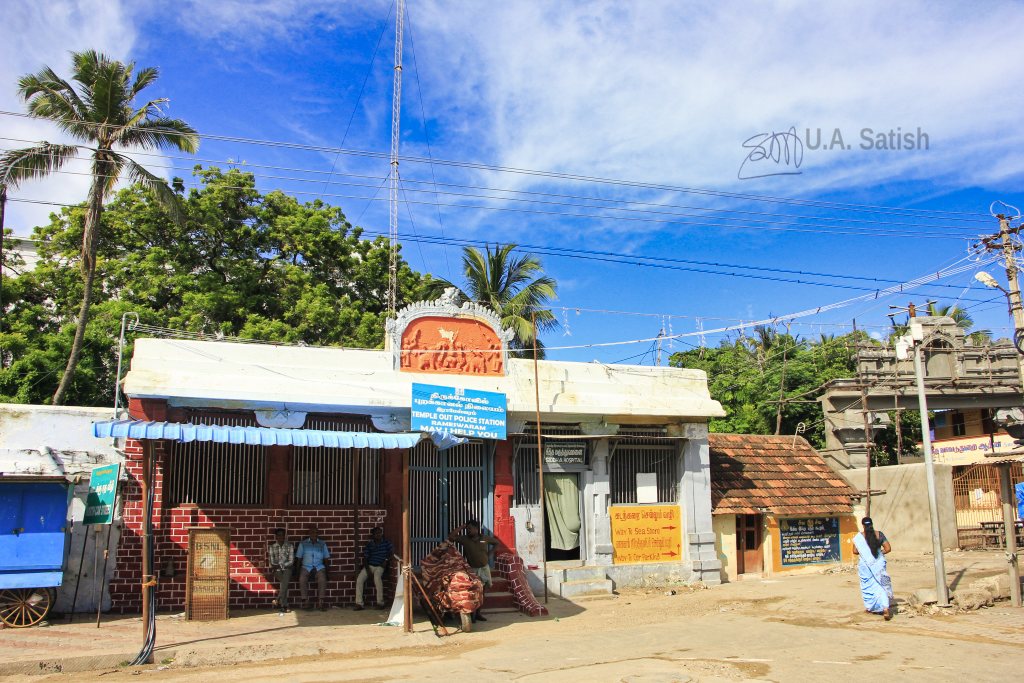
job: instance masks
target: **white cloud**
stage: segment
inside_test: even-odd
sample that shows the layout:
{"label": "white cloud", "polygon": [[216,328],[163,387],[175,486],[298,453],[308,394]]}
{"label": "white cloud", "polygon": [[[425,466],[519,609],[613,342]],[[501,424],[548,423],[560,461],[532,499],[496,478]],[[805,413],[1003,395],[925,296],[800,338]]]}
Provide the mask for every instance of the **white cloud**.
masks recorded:
{"label": "white cloud", "polygon": [[[65,75],[70,67],[69,52],[94,48],[118,59],[127,59],[137,38],[128,3],[112,0],[41,0],[32,2],[8,2],[3,5],[3,20],[0,24],[0,110],[23,113],[26,109],[15,93],[17,80],[23,75],[36,72],[46,65]],[[18,190],[9,192],[10,197],[22,197],[64,203],[78,203],[87,195],[89,176],[60,173],[42,180],[25,182]],[[27,146],[38,141],[71,142],[49,123],[2,115],[1,135],[0,146],[5,149]],[[28,234],[33,226],[47,223],[49,214],[60,208],[10,201],[7,206],[5,224],[19,234]],[[80,161],[68,168],[75,171],[87,170]]]}
{"label": "white cloud", "polygon": [[[755,192],[801,193],[841,186],[875,185],[896,177],[926,179],[945,185],[1002,184],[1021,177],[1024,161],[1014,152],[1024,137],[1018,123],[1024,92],[1015,87],[1023,76],[1016,29],[1024,23],[1024,7],[1018,4],[988,4],[983,12],[968,3],[950,6],[927,3],[624,3],[611,1],[574,3],[433,3],[411,8],[430,111],[441,118],[449,147],[475,151],[502,165]],[[854,148],[851,152],[807,152],[802,178],[739,182],[735,176],[743,155],[739,143],[755,133],[790,128],[841,127]],[[860,128],[915,130],[919,125],[930,137],[930,150],[919,153],[858,150]]]}

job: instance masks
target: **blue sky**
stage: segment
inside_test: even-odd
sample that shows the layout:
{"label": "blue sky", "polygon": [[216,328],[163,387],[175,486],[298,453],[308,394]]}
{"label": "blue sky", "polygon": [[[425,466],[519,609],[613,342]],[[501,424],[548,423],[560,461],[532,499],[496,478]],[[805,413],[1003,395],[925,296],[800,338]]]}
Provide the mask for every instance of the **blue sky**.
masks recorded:
{"label": "blue sky", "polygon": [[[914,292],[874,298],[793,320],[792,330],[804,336],[847,332],[853,317],[863,326],[886,326],[888,306],[934,298],[967,306],[980,325],[1004,335],[1008,324],[1004,302],[971,281],[981,267],[1005,281],[1001,268],[968,260],[970,237],[998,229],[988,207],[996,199],[1024,208],[1021,112],[1024,101],[1017,29],[1024,21],[1021,3],[987,3],[983,12],[971,3],[801,3],[433,2],[409,0],[402,109],[402,155],[439,160],[436,164],[403,161],[402,237],[512,242],[576,251],[576,258],[548,253],[541,258],[561,288],[556,310],[564,328],[544,336],[547,346],[611,345],[551,350],[551,359],[653,363],[652,342],[622,342],[707,329],[812,310],[951,267],[964,270]],[[196,158],[221,164],[245,162],[265,191],[275,188],[336,204],[370,233],[387,233],[387,159],[332,151],[341,147],[387,155],[390,137],[393,24],[390,1],[61,2],[9,2],[0,31],[0,111],[23,111],[13,94],[16,77],[47,64],[66,73],[69,50],[92,48],[162,70],[152,93],[171,98],[170,111],[207,135],[288,143],[263,146],[206,137]],[[800,166],[748,162],[741,175],[794,174],[740,179],[740,166],[763,135],[793,128],[803,152]],[[416,269],[458,279],[459,247],[405,241],[402,252]],[[66,174],[20,188],[14,197],[70,203],[85,197],[87,177]],[[1,146],[59,137],[46,124],[0,115]],[[865,150],[861,130],[887,133],[893,129],[928,136],[925,149]],[[11,202],[6,223],[22,235],[47,217],[46,206]],[[149,157],[154,172],[187,176],[193,159]],[[843,147],[811,149],[820,128],[826,147],[839,129]],[[664,343],[666,352],[699,343],[699,336]],[[676,260],[654,267],[637,264],[643,256]],[[792,153],[802,152],[792,138],[773,138]]]}

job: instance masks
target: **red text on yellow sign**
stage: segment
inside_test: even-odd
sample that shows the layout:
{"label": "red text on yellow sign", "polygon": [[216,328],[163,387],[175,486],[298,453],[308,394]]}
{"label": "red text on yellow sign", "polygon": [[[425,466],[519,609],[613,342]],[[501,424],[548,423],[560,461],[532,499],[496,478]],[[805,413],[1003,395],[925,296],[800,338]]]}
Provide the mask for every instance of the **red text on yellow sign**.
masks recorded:
{"label": "red text on yellow sign", "polygon": [[611,524],[614,564],[629,564],[676,561],[681,560],[681,518],[679,506],[672,505],[656,506],[611,506]]}

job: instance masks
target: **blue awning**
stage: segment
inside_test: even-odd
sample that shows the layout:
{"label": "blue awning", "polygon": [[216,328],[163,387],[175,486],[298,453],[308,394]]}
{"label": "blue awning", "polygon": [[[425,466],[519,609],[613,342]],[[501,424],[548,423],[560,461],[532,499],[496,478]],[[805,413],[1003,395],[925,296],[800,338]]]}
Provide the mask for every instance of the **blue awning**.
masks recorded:
{"label": "blue awning", "polygon": [[167,439],[183,443],[198,441],[265,446],[287,446],[388,449],[406,449],[415,446],[422,438],[422,433],[385,433],[273,428],[246,426],[229,426],[126,420],[112,420],[93,423],[93,435],[100,438]]}

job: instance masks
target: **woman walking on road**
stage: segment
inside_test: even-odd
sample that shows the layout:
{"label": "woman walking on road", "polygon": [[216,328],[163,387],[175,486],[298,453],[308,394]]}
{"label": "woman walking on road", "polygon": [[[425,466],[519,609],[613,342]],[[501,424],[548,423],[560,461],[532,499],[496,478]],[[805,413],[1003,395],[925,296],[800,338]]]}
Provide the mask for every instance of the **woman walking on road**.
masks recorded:
{"label": "woman walking on road", "polygon": [[882,615],[887,622],[893,618],[893,596],[891,580],[887,573],[885,555],[891,551],[891,546],[884,534],[874,529],[873,522],[869,516],[862,519],[863,531],[853,539],[853,553],[859,556],[859,568],[860,586],[865,609],[869,612]]}

